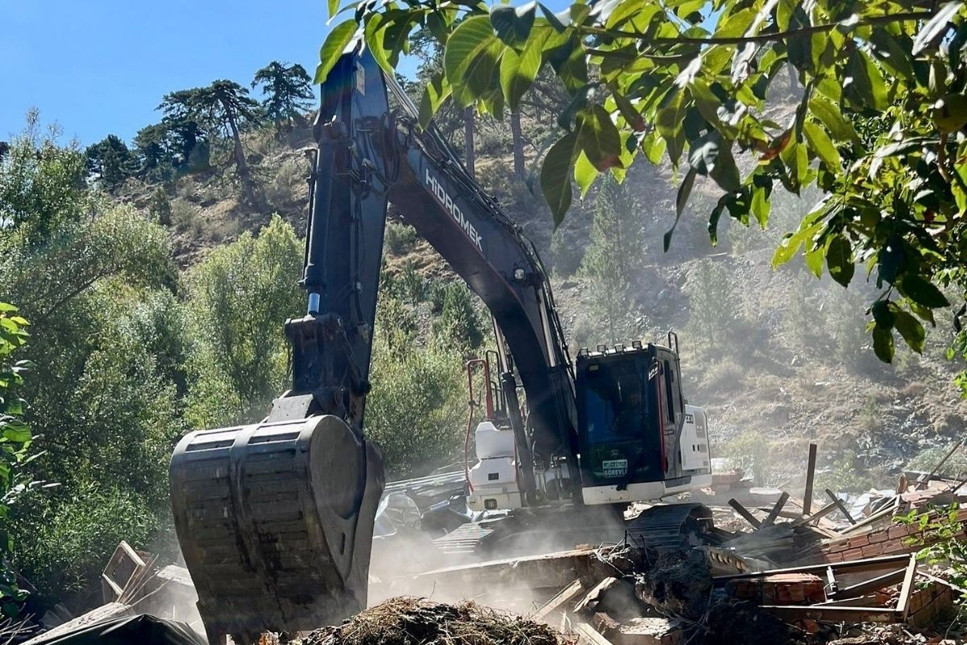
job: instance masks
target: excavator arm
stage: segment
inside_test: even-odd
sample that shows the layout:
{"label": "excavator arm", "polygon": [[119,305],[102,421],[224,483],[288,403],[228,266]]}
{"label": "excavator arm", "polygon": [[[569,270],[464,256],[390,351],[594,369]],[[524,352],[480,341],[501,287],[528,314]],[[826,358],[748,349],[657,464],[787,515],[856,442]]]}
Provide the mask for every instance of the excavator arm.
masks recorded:
{"label": "excavator arm", "polygon": [[[198,607],[211,643],[227,633],[246,643],[262,632],[307,630],[335,622],[365,608],[373,525],[383,486],[382,458],[378,448],[365,439],[363,428],[387,202],[391,201],[489,307],[498,329],[504,394],[516,399],[517,375],[527,397],[528,421],[516,420],[514,431],[521,462],[522,488],[528,504],[538,502],[532,468],[564,463],[577,474],[573,373],[546,276],[536,252],[520,230],[476,184],[435,129],[419,130],[413,105],[366,51],[344,53],[322,87],[322,105],[314,128],[318,146],[312,173],[303,285],[307,293],[307,314],[284,324],[292,353],[293,387],[278,398],[262,423],[191,433],[180,441],[171,459],[170,482],[175,525],[183,555],[199,596]],[[388,88],[404,111],[397,117],[389,109]]]}

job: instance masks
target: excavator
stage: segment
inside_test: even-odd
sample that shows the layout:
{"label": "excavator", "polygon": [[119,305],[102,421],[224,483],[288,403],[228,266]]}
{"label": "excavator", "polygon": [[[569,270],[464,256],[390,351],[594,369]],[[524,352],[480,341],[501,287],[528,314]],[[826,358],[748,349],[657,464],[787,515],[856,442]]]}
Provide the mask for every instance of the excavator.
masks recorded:
{"label": "excavator", "polygon": [[[477,463],[467,467],[468,504],[472,509],[538,513],[543,509],[579,513],[581,508],[654,500],[711,484],[706,415],[684,401],[676,335],[669,333],[667,346],[639,342],[581,350],[572,361],[545,270],[533,244],[471,176],[437,129],[419,127],[418,112],[397,83],[361,45],[343,54],[322,85],[315,137],[302,285],[307,293],[307,315],[287,320],[284,330],[291,347],[292,383],[260,423],[190,433],[178,443],[170,463],[171,498],[177,536],[198,595],[198,608],[212,644],[229,635],[237,642],[250,642],[266,631],[293,633],[335,623],[365,608],[374,523],[384,484],[382,452],[363,434],[383,237],[390,202],[486,305],[494,321],[497,353],[494,363],[497,409],[489,391],[487,417],[474,431]],[[659,513],[644,519],[675,534],[686,521],[711,521],[708,509],[698,504],[655,505]]]}

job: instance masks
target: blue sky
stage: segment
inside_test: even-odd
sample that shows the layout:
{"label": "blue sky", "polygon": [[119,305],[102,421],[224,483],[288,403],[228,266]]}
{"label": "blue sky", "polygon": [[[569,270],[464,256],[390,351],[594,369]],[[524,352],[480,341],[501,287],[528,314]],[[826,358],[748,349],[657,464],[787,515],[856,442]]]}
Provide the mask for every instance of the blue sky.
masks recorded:
{"label": "blue sky", "polygon": [[174,90],[205,85],[220,77],[248,86],[256,70],[273,60],[301,63],[312,74],[326,30],[326,1],[298,2],[291,0],[173,0],[149,2],[134,0],[95,0],[88,2],[57,0],[0,0],[0,141],[21,130],[29,107],[39,108],[43,124],[56,122],[62,127],[65,141],[75,137],[85,146],[113,133],[129,141],[138,129],[161,118],[155,109],[165,94]]}
{"label": "blue sky", "polygon": [[[114,133],[129,142],[140,128],[160,120],[160,113],[155,110],[167,92],[201,86],[224,77],[248,87],[255,71],[273,60],[301,64],[313,75],[319,48],[328,32],[327,0],[296,1],[292,0],[95,0],[84,2],[61,0],[0,0],[0,142],[23,130],[25,113],[33,107],[40,110],[42,124],[56,123],[62,128],[64,143],[74,138],[86,146]],[[566,0],[551,0],[546,3],[556,11],[568,6]],[[402,63],[402,73],[412,72],[413,64]]]}

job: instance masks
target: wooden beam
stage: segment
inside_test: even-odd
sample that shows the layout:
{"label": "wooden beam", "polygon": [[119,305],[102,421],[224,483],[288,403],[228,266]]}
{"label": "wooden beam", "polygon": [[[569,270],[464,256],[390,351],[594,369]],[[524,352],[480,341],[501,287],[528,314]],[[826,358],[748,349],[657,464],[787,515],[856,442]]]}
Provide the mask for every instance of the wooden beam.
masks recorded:
{"label": "wooden beam", "polygon": [[840,511],[852,526],[858,522],[853,518],[848,509],[835,493],[830,489],[826,487],[825,491],[828,497],[836,504]]}
{"label": "wooden beam", "polygon": [[762,523],[762,526],[769,526],[773,524],[776,519],[789,498],[789,494],[784,491],[766,518]]}
{"label": "wooden beam", "polygon": [[756,529],[761,528],[761,522],[753,515],[740,503],[734,498],[733,498],[728,501],[728,505],[734,509],[737,513]]}
{"label": "wooden beam", "polygon": [[917,566],[916,554],[909,555],[909,563],[905,572],[899,598],[896,606],[898,611],[902,616],[901,620],[905,622],[909,614],[909,599],[913,589],[913,584]]}
{"label": "wooden beam", "polygon": [[[895,514],[897,507],[897,503],[892,503],[886,507],[882,509],[840,532],[841,536],[845,537],[854,535],[859,529],[867,526],[886,517],[890,517]],[[895,501],[899,501],[899,496],[897,496]]]}
{"label": "wooden beam", "polygon": [[805,524],[811,523],[829,514],[838,509],[838,506],[834,502],[817,511],[815,514],[807,515],[800,519],[793,522],[792,526],[799,526]]}
{"label": "wooden beam", "polygon": [[592,626],[586,623],[579,623],[575,625],[575,630],[578,635],[580,643],[584,643],[588,645],[614,645]]}
{"label": "wooden beam", "polygon": [[530,616],[530,619],[536,622],[544,621],[548,616],[576,597],[582,590],[582,585],[580,580],[576,580],[553,597],[539,609]]}
{"label": "wooden beam", "polygon": [[810,515],[811,509],[817,450],[817,445],[810,442],[809,447],[805,489],[803,501],[803,511],[804,515]]}

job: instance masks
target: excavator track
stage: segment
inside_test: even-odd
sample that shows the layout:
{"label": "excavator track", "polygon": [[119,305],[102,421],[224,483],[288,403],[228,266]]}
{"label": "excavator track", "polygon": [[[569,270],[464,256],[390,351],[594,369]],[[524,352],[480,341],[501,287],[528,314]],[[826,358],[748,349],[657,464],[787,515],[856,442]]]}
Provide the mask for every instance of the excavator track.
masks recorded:
{"label": "excavator track", "polygon": [[704,543],[703,536],[707,534],[712,527],[713,517],[712,511],[704,505],[695,503],[672,504],[651,506],[626,524],[626,539],[632,545],[643,548],[649,547],[667,549],[700,546]]}

